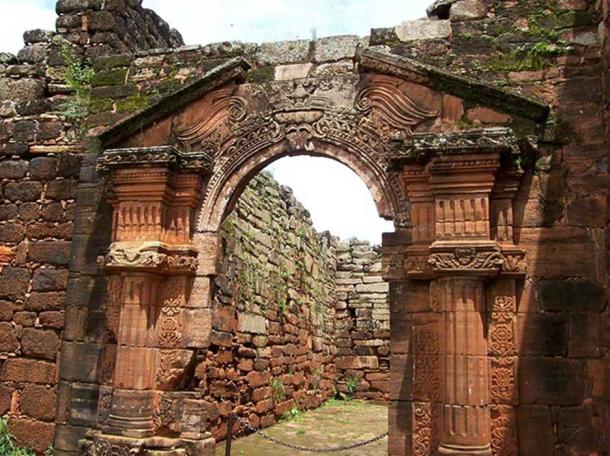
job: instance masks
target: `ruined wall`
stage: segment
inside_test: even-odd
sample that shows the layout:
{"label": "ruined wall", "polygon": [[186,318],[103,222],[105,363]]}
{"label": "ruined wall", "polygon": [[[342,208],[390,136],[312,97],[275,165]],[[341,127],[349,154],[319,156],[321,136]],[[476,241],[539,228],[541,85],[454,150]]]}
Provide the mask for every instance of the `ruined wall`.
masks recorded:
{"label": "ruined wall", "polygon": [[222,439],[226,433],[226,416],[231,410],[246,418],[255,426],[268,426],[293,409],[303,410],[316,407],[333,395],[335,380],[335,260],[329,237],[320,235],[314,229],[308,212],[294,197],[289,189],[279,186],[267,172],[255,177],[240,197],[235,209],[223,224],[224,263],[216,282],[217,288],[213,311],[211,347],[201,353],[202,361],[196,368],[196,380],[210,402],[210,417],[213,435]]}
{"label": "ruined wall", "polygon": [[56,23],[57,32],[61,34],[69,41],[85,49],[85,54],[92,58],[102,55],[117,54],[139,50],[162,48],[169,48],[184,45],[180,32],[170,28],[168,24],[153,11],[142,7],[142,0],[58,0],[56,7],[58,17]]}
{"label": "ruined wall", "polygon": [[[493,352],[492,385],[501,386],[512,377],[519,379],[515,390],[494,390],[494,452],[510,454],[519,443],[522,455],[602,451],[609,426],[610,313],[607,304],[608,271],[607,136],[607,3],[578,0],[541,1],[445,0],[430,11],[434,20],[411,22],[371,32],[370,45],[386,46],[395,52],[535,96],[552,105],[553,114],[535,163],[522,163],[527,172],[519,198],[517,241],[526,247],[529,275],[519,298],[517,320],[492,322],[489,333],[497,343]],[[59,106],[74,92],[57,70],[64,64],[59,49],[50,45],[50,33],[27,33],[28,48],[17,58],[3,54],[0,59],[0,143],[2,182],[2,270],[0,274],[3,328],[7,342],[0,373],[3,384],[1,406],[6,408],[12,395],[13,429],[17,436],[44,448],[54,427],[26,397],[43,392],[48,399],[57,380],[56,366],[49,353],[31,351],[25,338],[62,336],[59,328],[42,329],[44,312],[60,312],[64,301],[67,307],[65,340],[72,359],[82,360],[59,387],[74,391],[73,381],[81,385],[73,405],[59,404],[60,449],[74,450],[75,434],[95,424],[97,400],[95,384],[100,383],[100,345],[104,330],[103,306],[105,285],[96,276],[95,259],[108,240],[103,236],[106,221],[92,218],[103,202],[94,169],[95,153],[85,156],[79,181],[77,176],[83,148],[80,144],[81,119],[67,119]],[[103,2],[61,1],[59,30],[92,56],[116,49],[133,53],[96,60],[87,126],[94,134],[234,55],[246,55],[255,65],[248,82],[255,83],[310,76],[329,81],[334,74],[354,72],[356,51],[370,42],[353,36],[257,45],[230,43],[156,52],[134,52],[155,46],[156,36],[138,46],[139,38],[121,33],[120,20],[98,12]],[[67,269],[62,247],[43,241],[53,239],[69,240],[73,236],[73,253],[89,251],[88,263],[70,265],[80,284],[64,297]],[[465,128],[498,123],[497,113],[476,107],[477,101],[455,108]],[[72,228],[70,218],[78,181],[83,225]],[[104,2],[105,8],[125,8],[122,18],[139,11],[136,3]],[[83,294],[91,295],[90,308],[72,304]],[[427,294],[429,290],[395,290],[397,303],[406,292]],[[397,346],[406,335],[394,330]],[[42,300],[27,309],[32,295]],[[136,45],[121,41],[127,35]],[[519,128],[519,122],[500,118]]]}
{"label": "ruined wall", "polygon": [[372,400],[385,400],[389,398],[390,329],[389,286],[381,277],[381,255],[378,249],[363,241],[352,240],[345,242],[334,242],[337,262],[336,282],[336,299],[337,391],[354,397]]}
{"label": "ruined wall", "polygon": [[[96,273],[95,258],[88,264],[72,264],[72,274],[82,279],[80,287],[66,293],[71,246],[76,251],[89,248],[95,257],[93,245],[107,245],[110,232],[107,220],[81,219],[80,225],[73,225],[75,200],[92,201],[92,215],[104,201],[96,201],[90,186],[95,180],[95,155],[83,160],[87,146],[83,139],[84,127],[83,120],[88,108],[88,94],[77,95],[77,88],[66,80],[66,58],[62,53],[64,37],[75,44],[72,53],[94,56],[106,53],[180,45],[182,39],[151,11],[142,9],[139,2],[65,1],[56,4],[59,15],[57,33],[35,29],[24,33],[25,46],[16,56],[0,52],[0,363],[0,415],[9,414],[11,431],[21,443],[43,452],[53,441],[56,417],[61,423],[69,420],[66,406],[56,415],[57,389],[71,390],[67,383],[59,382],[60,341],[64,339],[81,341],[73,347],[82,363],[67,374],[70,380],[98,383],[94,345],[104,334],[103,307],[95,305],[93,309],[74,308],[66,315],[65,306],[77,296],[94,293],[103,301],[103,284],[89,278]],[[71,418],[76,425],[91,425],[96,407],[97,390],[85,387],[79,391],[83,409],[74,407]],[[85,328],[82,318],[88,314],[99,323]],[[91,238],[82,235],[94,226],[98,236]],[[64,334],[64,321],[73,323],[72,330]]]}
{"label": "ruined wall", "polygon": [[[608,309],[607,228],[608,164],[607,122],[604,113],[607,108],[607,59],[602,59],[603,43],[607,43],[607,3],[580,0],[534,1],[452,0],[436,2],[430,10],[431,20],[407,22],[393,28],[373,30],[370,44],[387,46],[394,52],[434,64],[451,71],[487,80],[548,102],[553,111],[535,163],[523,163],[526,170],[516,213],[517,239],[527,250],[528,278],[518,296],[516,320],[502,321],[492,317],[489,331],[492,360],[493,442],[495,451],[515,452],[518,444],[521,455],[587,453],[607,450],[610,419],[609,339],[610,313]],[[475,127],[495,120],[490,113],[466,105],[464,122]],[[518,388],[507,390],[500,386],[513,377],[518,379]]]}

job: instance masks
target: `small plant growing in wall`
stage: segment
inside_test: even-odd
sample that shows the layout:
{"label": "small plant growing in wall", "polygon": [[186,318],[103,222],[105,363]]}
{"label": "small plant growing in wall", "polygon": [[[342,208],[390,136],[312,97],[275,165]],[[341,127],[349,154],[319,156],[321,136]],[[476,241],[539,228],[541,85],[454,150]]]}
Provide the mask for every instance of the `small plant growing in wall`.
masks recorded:
{"label": "small plant growing in wall", "polygon": [[269,384],[271,388],[272,392],[271,398],[275,403],[283,401],[286,397],[285,392],[285,388],[283,383],[280,379],[272,378]]}
{"label": "small plant growing in wall", "polygon": [[[5,456],[36,456],[36,452],[30,449],[19,447],[16,442],[10,431],[7,418],[3,417],[0,420],[0,455]],[[44,453],[45,456],[55,456],[55,450],[50,446]]]}
{"label": "small plant growing in wall", "polygon": [[70,120],[79,121],[83,119],[87,116],[89,107],[91,82],[95,73],[88,62],[76,53],[72,46],[67,41],[60,41],[60,53],[65,63],[64,78],[65,83],[74,91],[74,95],[69,99],[60,105],[60,113]]}
{"label": "small plant growing in wall", "polygon": [[346,393],[339,393],[339,397],[344,400],[349,401],[353,400],[353,396],[356,391],[358,387],[360,382],[358,378],[354,376],[347,376],[345,382]]}

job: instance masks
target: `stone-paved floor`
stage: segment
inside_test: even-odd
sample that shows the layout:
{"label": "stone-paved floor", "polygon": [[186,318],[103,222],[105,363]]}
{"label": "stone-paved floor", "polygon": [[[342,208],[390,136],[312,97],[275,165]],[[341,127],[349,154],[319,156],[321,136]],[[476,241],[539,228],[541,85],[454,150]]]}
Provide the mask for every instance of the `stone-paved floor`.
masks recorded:
{"label": "stone-paved floor", "polygon": [[[365,402],[355,401],[331,401],[318,409],[300,414],[297,418],[290,419],[265,430],[269,435],[287,442],[309,447],[334,447],[368,439],[387,431],[387,406],[370,404]],[[251,435],[233,440],[232,451],[232,456],[294,456],[312,454],[281,447],[265,440],[257,435]],[[379,441],[360,449],[330,453],[339,456],[381,456],[387,454],[387,437]],[[225,443],[221,442],[217,446],[216,456],[225,456]]]}

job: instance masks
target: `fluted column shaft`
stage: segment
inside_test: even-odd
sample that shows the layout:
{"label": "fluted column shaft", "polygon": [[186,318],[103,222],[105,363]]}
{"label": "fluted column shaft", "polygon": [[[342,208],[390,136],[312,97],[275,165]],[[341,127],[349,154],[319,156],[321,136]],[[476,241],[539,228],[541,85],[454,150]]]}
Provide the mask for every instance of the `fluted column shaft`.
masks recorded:
{"label": "fluted column shaft", "polygon": [[441,441],[439,451],[443,454],[490,454],[490,423],[487,354],[487,343],[484,332],[485,312],[485,297],[483,280],[475,277],[447,277],[438,280],[440,301],[444,331],[441,358],[443,368],[442,409]]}

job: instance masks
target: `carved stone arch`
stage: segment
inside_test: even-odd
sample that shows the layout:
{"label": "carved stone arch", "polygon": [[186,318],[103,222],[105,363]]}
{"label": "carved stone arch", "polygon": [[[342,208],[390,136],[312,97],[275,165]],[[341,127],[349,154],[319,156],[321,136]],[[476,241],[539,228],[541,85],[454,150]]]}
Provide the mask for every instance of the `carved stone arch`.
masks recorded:
{"label": "carved stone arch", "polygon": [[241,151],[219,160],[205,192],[196,228],[196,232],[209,232],[216,231],[227,212],[231,210],[245,185],[254,175],[268,164],[281,157],[299,155],[322,156],[333,159],[345,165],[358,175],[370,191],[380,217],[393,220],[397,227],[407,227],[410,219],[408,206],[398,176],[384,169],[365,155],[352,152],[353,148],[315,139],[311,141],[307,150],[294,150],[286,140],[252,150]]}
{"label": "carved stone arch", "polygon": [[[524,131],[542,131],[534,124],[517,134],[500,121],[462,132],[466,92],[476,91],[470,101],[539,125],[549,110],[538,103],[396,56],[364,51],[357,62],[360,71],[329,78],[318,77],[247,84],[247,64],[241,59],[226,62],[195,82],[106,131],[100,138],[105,150],[98,163],[107,174],[114,214],[113,242],[99,261],[103,278],[108,279],[113,336],[112,384],[99,404],[100,431],[87,440],[89,454],[106,455],[119,448],[138,454],[184,454],[194,456],[213,454],[213,442],[205,423],[206,398],[182,387],[188,384],[197,351],[211,344],[214,284],[219,256],[219,224],[251,176],[272,161],[284,155],[320,155],[333,158],[355,171],[369,188],[381,215],[394,220],[398,232],[383,239],[384,277],[391,282],[392,328],[399,336],[393,346],[389,452],[393,456],[412,454],[491,455],[497,426],[490,415],[494,405],[514,396],[515,384],[506,366],[514,362],[513,327],[518,282],[525,278],[527,261],[514,233],[513,204],[523,172],[520,167]],[[492,316],[489,332],[484,325],[488,313]],[[444,373],[442,365],[456,367]],[[479,375],[469,375],[474,365]]]}

